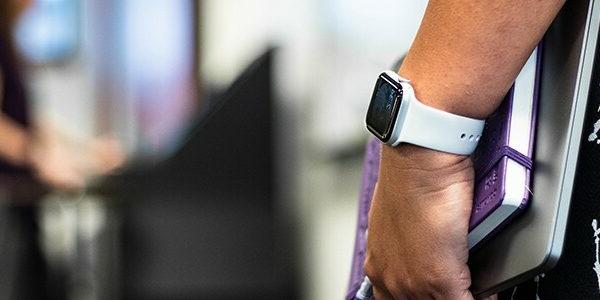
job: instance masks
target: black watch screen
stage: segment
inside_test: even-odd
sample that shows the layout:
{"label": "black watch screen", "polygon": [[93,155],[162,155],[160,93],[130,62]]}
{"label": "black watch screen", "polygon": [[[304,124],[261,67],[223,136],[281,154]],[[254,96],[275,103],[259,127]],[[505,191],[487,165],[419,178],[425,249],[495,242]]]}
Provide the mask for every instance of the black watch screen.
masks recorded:
{"label": "black watch screen", "polygon": [[387,142],[391,135],[402,99],[403,93],[402,86],[397,82],[391,78],[387,74],[383,73],[379,77],[376,83],[369,107],[367,112],[366,121],[368,130],[376,136],[383,142]]}

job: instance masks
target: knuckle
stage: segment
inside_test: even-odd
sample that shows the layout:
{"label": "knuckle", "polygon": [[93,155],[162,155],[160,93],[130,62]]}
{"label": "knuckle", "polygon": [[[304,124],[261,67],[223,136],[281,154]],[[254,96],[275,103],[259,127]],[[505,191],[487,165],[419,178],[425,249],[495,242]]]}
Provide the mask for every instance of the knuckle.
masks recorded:
{"label": "knuckle", "polygon": [[375,285],[380,285],[382,282],[382,276],[378,269],[375,265],[372,258],[372,255],[367,254],[364,265],[364,271],[366,276],[369,277],[370,281]]}

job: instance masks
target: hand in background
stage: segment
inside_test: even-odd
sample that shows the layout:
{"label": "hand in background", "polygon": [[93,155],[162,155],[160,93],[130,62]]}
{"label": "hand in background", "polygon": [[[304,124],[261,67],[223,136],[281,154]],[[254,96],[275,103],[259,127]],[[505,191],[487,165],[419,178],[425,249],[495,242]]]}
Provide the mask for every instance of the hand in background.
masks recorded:
{"label": "hand in background", "polygon": [[397,148],[383,147],[379,180],[376,188],[370,213],[367,252],[365,271],[373,283],[375,299],[474,299],[469,290],[471,282],[470,274],[467,264],[468,256],[467,235],[472,203],[474,184],[474,173],[470,158],[443,153],[410,145],[404,145]]}
{"label": "hand in background", "polygon": [[70,191],[75,191],[83,189],[89,179],[99,176],[108,174],[119,168],[125,162],[125,156],[118,141],[110,137],[99,137],[85,141],[78,140],[63,134],[57,129],[49,124],[46,124],[31,135],[28,150],[28,160],[36,176],[44,183],[55,189]]}

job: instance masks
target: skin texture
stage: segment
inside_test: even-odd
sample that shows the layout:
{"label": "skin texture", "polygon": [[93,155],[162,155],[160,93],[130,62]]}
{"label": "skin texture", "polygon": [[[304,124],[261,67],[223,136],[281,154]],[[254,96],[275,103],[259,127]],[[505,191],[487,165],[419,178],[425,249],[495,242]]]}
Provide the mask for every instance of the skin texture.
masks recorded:
{"label": "skin texture", "polygon": [[[10,119],[5,116],[4,114],[0,113],[0,135],[5,142],[0,147],[0,156],[10,161],[17,166],[23,166],[27,164],[26,154],[27,142],[29,138],[27,132],[20,127],[20,126]],[[1,92],[1,85],[0,90]]]}
{"label": "skin texture", "polygon": [[[474,188],[474,171],[469,157],[449,154],[405,144],[395,148],[383,146],[379,179],[374,196],[371,210],[365,271],[373,283],[376,299],[473,299],[469,289],[471,281],[468,265],[467,233]],[[507,0],[485,1],[458,0],[452,1],[431,0],[417,35],[399,72],[404,77],[411,79],[418,99],[428,105],[457,114],[477,118],[486,118],[496,109],[533,49],[540,40],[563,4],[565,0]]]}

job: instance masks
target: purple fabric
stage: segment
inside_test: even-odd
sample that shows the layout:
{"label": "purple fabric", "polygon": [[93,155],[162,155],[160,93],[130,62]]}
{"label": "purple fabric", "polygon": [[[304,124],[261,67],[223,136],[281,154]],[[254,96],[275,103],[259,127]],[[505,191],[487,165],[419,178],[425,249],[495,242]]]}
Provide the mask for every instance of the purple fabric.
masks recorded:
{"label": "purple fabric", "polygon": [[493,166],[499,162],[505,156],[515,161],[526,168],[531,170],[533,163],[531,157],[527,156],[512,148],[508,146],[502,146],[494,153],[484,165],[481,169],[481,174],[485,175],[491,170]]}
{"label": "purple fabric", "polygon": [[25,127],[29,126],[29,117],[27,103],[28,97],[23,78],[22,66],[20,64],[20,60],[12,43],[8,38],[0,37],[0,72],[2,75],[2,89],[1,111],[17,123]]}
{"label": "purple fabric", "polygon": [[358,221],[355,239],[354,252],[349,285],[346,299],[350,300],[355,299],[355,295],[364,277],[364,273],[363,266],[366,254],[366,244],[368,221],[368,216],[371,202],[378,176],[380,158],[381,144],[378,140],[372,139],[367,144],[363,167],[363,172],[360,190]]}
{"label": "purple fabric", "polygon": [[475,187],[474,200],[473,208],[469,226],[469,231],[479,224],[501,204],[505,193],[505,172],[508,159],[514,160],[528,169],[531,170],[533,162],[531,158],[521,153],[514,149],[507,146],[503,146],[496,151],[493,157],[489,159],[489,163],[481,169],[483,177],[479,178]]}
{"label": "purple fabric", "polygon": [[505,175],[508,157],[501,157],[500,161],[496,162],[487,174],[479,180],[475,186],[473,206],[469,226],[469,231],[479,224],[501,204],[505,193]]}
{"label": "purple fabric", "polygon": [[474,152],[471,156],[473,160],[476,176],[476,181],[480,181],[482,177],[486,176],[487,171],[492,168],[487,166],[491,163],[492,166],[499,161],[493,159],[498,157],[504,146],[509,145],[509,140],[510,130],[509,126],[511,118],[510,111],[512,108],[512,103],[513,89],[511,88],[506,98],[497,110],[488,118],[480,141]]}

